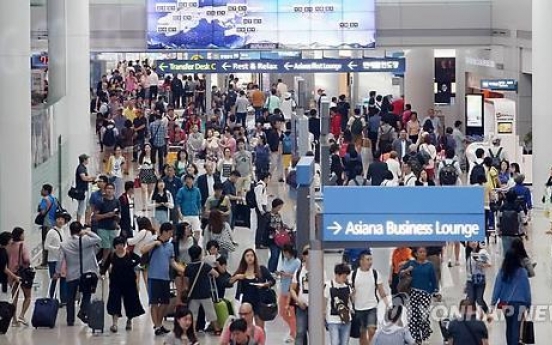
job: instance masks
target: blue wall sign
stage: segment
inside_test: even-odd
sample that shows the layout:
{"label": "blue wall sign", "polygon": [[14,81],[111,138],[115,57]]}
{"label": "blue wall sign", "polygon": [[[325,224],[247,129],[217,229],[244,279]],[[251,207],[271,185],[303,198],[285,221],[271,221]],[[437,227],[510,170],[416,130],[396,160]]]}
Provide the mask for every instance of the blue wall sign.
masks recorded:
{"label": "blue wall sign", "polygon": [[31,69],[44,69],[48,67],[48,60],[49,62],[48,55],[45,53],[41,54],[35,54],[31,55]]}
{"label": "blue wall sign", "polygon": [[498,91],[517,91],[518,87],[518,84],[516,80],[512,79],[494,79],[490,80],[488,79],[483,79],[485,80],[481,80],[481,88],[485,90]]}
{"label": "blue wall sign", "polygon": [[438,242],[485,241],[484,202],[484,193],[481,187],[436,187],[432,188],[412,187],[391,188],[385,187],[324,187],[323,241],[328,242]]}
{"label": "blue wall sign", "polygon": [[253,73],[336,73],[359,72],[379,72],[404,73],[405,69],[405,60],[393,58],[373,59],[304,59],[300,60],[293,58],[289,59],[283,58],[279,60],[203,60],[195,61],[173,60],[159,60],[157,63],[157,70],[159,74],[172,73]]}

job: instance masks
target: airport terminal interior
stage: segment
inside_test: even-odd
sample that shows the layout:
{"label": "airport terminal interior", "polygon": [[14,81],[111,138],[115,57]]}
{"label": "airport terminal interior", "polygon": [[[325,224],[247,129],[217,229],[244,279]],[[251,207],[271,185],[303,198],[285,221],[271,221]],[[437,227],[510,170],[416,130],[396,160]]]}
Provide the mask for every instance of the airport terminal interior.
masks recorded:
{"label": "airport terminal interior", "polygon": [[0,2],[0,332],[0,345],[70,344],[263,345],[297,344],[360,345],[444,344],[479,345],[549,344],[552,334],[552,157],[548,140],[552,126],[549,102],[552,0],[19,0]]}

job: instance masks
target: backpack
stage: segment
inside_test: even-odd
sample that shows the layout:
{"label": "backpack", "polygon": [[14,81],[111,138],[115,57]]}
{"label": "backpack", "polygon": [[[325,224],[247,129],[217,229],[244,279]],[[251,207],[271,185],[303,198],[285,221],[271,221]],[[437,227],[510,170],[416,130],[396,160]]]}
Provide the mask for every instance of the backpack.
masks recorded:
{"label": "backpack", "polygon": [[470,175],[470,184],[475,185],[473,184],[478,184],[479,177],[482,176],[486,178],[486,172],[483,163],[479,164],[477,164],[474,166]]}
{"label": "backpack", "polygon": [[[391,126],[389,126],[389,129],[385,132],[381,131],[383,132],[380,134],[380,142],[386,142],[391,143],[393,140],[393,132],[394,128]],[[383,128],[382,126],[381,128]]]}
{"label": "backpack", "polygon": [[439,174],[439,180],[441,185],[449,186],[454,185],[456,185],[458,177],[458,173],[454,165],[455,165],[456,161],[453,160],[452,163],[448,164],[444,161],[443,162],[444,166],[440,169]]}
{"label": "backpack", "polygon": [[117,139],[115,133],[115,127],[106,127],[106,131],[104,133],[102,140],[102,144],[107,147],[111,147],[116,145],[117,141]]}
{"label": "backpack", "polygon": [[291,154],[292,152],[292,142],[291,135],[286,134],[283,136],[282,143],[282,154]]}
{"label": "backpack", "polygon": [[250,189],[247,192],[245,197],[247,206],[248,206],[253,209],[254,207],[255,209],[258,205],[257,204],[255,192],[255,187],[258,185],[254,183],[251,183]]}
{"label": "backpack", "polygon": [[514,210],[502,210],[500,218],[500,226],[501,236],[520,236],[520,223],[518,211]]}
{"label": "backpack", "polygon": [[348,286],[338,288],[334,287],[333,280],[331,280],[330,295],[331,306],[330,315],[338,315],[342,322],[347,323],[351,322],[351,313],[349,305],[350,295],[350,287]]}
{"label": "backpack", "polygon": [[[379,299],[377,287],[378,275],[378,271],[372,268],[375,286],[374,295],[375,293],[376,300],[379,304]],[[352,279],[351,281],[353,289],[355,288],[356,276],[357,276],[358,268],[352,272]]]}
{"label": "backpack", "polygon": [[354,135],[358,135],[362,134],[363,128],[362,120],[361,117],[357,117],[355,116],[351,126],[351,133]]}
{"label": "backpack", "polygon": [[495,156],[490,149],[488,149],[489,155],[492,161],[492,166],[496,168],[496,169],[500,171],[501,161],[500,157],[503,149],[504,148],[500,147]]}

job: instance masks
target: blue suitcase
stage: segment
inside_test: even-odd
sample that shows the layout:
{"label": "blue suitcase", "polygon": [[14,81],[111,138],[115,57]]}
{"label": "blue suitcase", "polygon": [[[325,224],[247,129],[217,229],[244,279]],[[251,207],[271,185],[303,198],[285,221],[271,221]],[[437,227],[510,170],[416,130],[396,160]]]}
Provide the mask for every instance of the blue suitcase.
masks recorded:
{"label": "blue suitcase", "polygon": [[[32,315],[31,322],[32,326],[36,328],[42,327],[46,328],[53,328],[55,327],[60,304],[58,300],[54,297],[55,298],[40,298],[36,299],[35,304],[34,310]],[[55,281],[51,280],[50,284],[55,284]]]}

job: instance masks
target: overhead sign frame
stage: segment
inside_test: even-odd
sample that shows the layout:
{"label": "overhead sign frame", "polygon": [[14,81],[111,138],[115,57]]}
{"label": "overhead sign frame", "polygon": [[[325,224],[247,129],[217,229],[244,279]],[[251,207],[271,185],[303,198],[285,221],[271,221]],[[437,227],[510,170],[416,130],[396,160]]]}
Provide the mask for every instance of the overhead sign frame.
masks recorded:
{"label": "overhead sign frame", "polygon": [[485,241],[484,194],[483,188],[477,186],[449,187],[433,187],[429,188],[413,187],[390,188],[386,187],[324,187],[324,197],[321,236],[325,248],[346,247],[358,247],[360,243],[369,243],[370,247],[390,247],[400,245],[417,245],[464,241]]}

